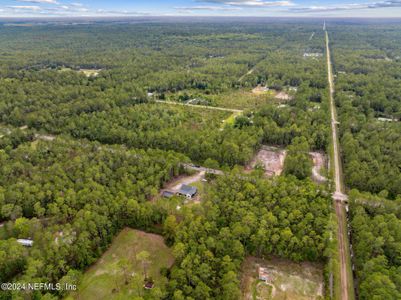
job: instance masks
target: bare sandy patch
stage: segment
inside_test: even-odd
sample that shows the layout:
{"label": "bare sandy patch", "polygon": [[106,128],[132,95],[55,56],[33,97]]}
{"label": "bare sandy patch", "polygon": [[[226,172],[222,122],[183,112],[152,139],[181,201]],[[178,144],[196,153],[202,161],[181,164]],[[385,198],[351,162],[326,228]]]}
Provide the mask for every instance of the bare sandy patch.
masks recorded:
{"label": "bare sandy patch", "polygon": [[264,167],[265,171],[265,175],[270,177],[273,176],[278,176],[282,174],[285,159],[287,152],[286,150],[280,148],[269,146],[262,146],[262,147],[250,163],[247,168],[247,170],[253,169],[260,164]]}
{"label": "bare sandy patch", "polygon": [[313,161],[312,176],[313,179],[318,182],[323,182],[327,181],[327,178],[321,175],[320,173],[323,168],[324,168],[326,161],[324,154],[323,154],[319,152],[310,152],[310,156],[311,156]]}
{"label": "bare sandy patch", "polygon": [[283,91],[279,91],[281,92],[278,92],[275,96],[276,99],[284,101],[288,101],[293,99],[294,97],[288,94]]}
{"label": "bare sandy patch", "polygon": [[85,74],[85,76],[90,77],[97,77],[102,70],[103,69],[80,69],[79,72],[81,72]]}
{"label": "bare sandy patch", "polygon": [[269,93],[271,91],[268,87],[259,85],[258,86],[253,89],[252,88],[252,93],[256,95],[261,95]]}

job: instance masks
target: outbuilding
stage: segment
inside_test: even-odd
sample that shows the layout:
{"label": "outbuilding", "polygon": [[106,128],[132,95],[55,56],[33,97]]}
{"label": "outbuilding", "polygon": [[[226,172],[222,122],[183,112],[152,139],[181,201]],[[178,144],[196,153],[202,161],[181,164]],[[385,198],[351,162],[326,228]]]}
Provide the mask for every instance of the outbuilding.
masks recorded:
{"label": "outbuilding", "polygon": [[270,276],[267,268],[259,267],[259,280],[266,282],[270,282]]}
{"label": "outbuilding", "polygon": [[162,194],[163,197],[166,198],[170,198],[174,196],[175,194],[174,192],[168,191],[163,191]]}
{"label": "outbuilding", "polygon": [[33,241],[28,239],[17,239],[17,242],[22,245],[26,247],[32,247],[33,245]]}
{"label": "outbuilding", "polygon": [[197,188],[195,187],[183,184],[178,192],[178,194],[186,197],[189,199],[193,198],[197,193]]}

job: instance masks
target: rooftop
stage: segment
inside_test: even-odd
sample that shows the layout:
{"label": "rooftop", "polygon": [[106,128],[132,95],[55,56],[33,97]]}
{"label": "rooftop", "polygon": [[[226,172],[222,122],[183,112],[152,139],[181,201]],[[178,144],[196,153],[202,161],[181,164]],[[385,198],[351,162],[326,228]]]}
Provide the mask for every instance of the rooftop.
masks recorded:
{"label": "rooftop", "polygon": [[197,188],[195,187],[183,184],[180,189],[179,192],[179,194],[185,195],[189,195],[194,196],[197,192]]}

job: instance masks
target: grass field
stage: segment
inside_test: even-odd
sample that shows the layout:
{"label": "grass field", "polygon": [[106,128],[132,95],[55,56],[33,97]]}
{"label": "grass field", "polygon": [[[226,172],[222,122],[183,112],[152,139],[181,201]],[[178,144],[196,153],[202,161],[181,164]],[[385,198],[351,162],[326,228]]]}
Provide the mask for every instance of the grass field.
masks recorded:
{"label": "grass field", "polygon": [[253,109],[259,107],[264,104],[269,103],[274,103],[279,102],[274,99],[273,95],[269,93],[261,94],[259,95],[252,93],[251,89],[239,89],[241,90],[236,90],[215,95],[211,95],[210,97],[216,106],[239,109]]}
{"label": "grass field", "polygon": [[[306,300],[323,299],[323,267],[317,264],[307,263],[295,263],[284,259],[272,258],[268,260],[252,257],[248,257],[244,262],[242,268],[242,277],[241,281],[242,297],[243,300]],[[268,269],[271,278],[271,283],[266,284],[258,279],[258,271],[259,267],[264,267]]]}
{"label": "grass field", "polygon": [[[125,228],[116,237],[110,247],[97,262],[97,263],[87,270],[82,279],[77,291],[67,297],[66,300],[77,299],[82,299],[89,300],[94,299],[98,300],[105,299],[131,299],[138,296],[143,297],[148,293],[153,293],[166,284],[166,279],[160,273],[161,268],[166,267],[168,268],[172,266],[174,260],[171,250],[165,245],[162,237],[157,235],[147,233],[127,228]],[[155,286],[153,290],[145,290],[143,286],[144,282],[143,267],[142,262],[137,259],[137,255],[142,251],[147,251],[149,255],[147,271],[149,277],[153,278]],[[129,283],[126,284],[127,277]]]}

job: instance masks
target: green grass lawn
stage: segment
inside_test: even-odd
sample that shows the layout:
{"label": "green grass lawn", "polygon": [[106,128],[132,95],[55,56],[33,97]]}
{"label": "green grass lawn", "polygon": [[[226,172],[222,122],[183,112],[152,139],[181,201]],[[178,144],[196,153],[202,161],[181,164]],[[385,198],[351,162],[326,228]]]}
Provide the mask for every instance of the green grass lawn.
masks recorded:
{"label": "green grass lawn", "polygon": [[[125,228],[114,240],[111,246],[103,255],[96,264],[89,268],[83,277],[77,291],[68,296],[66,299],[82,299],[89,300],[94,299],[98,300],[105,299],[131,299],[138,296],[146,298],[146,295],[160,293],[166,283],[166,279],[160,273],[161,268],[166,267],[168,268],[172,266],[174,260],[171,250],[165,245],[162,237],[157,235],[147,233],[127,228]],[[137,259],[137,255],[142,251],[147,251],[150,255],[148,261],[147,273],[154,281],[155,285],[153,290],[146,290],[143,288],[144,280],[143,267],[142,262]],[[126,277],[129,281],[126,285]]]}
{"label": "green grass lawn", "polygon": [[[266,260],[260,258],[248,257],[244,262],[242,268],[242,278],[241,283],[242,295],[242,299],[269,300],[314,300],[323,299],[323,270],[322,265],[310,263],[296,263],[285,259],[273,258]],[[271,279],[271,284],[266,284],[258,279],[258,267],[264,267],[268,269]]]}

